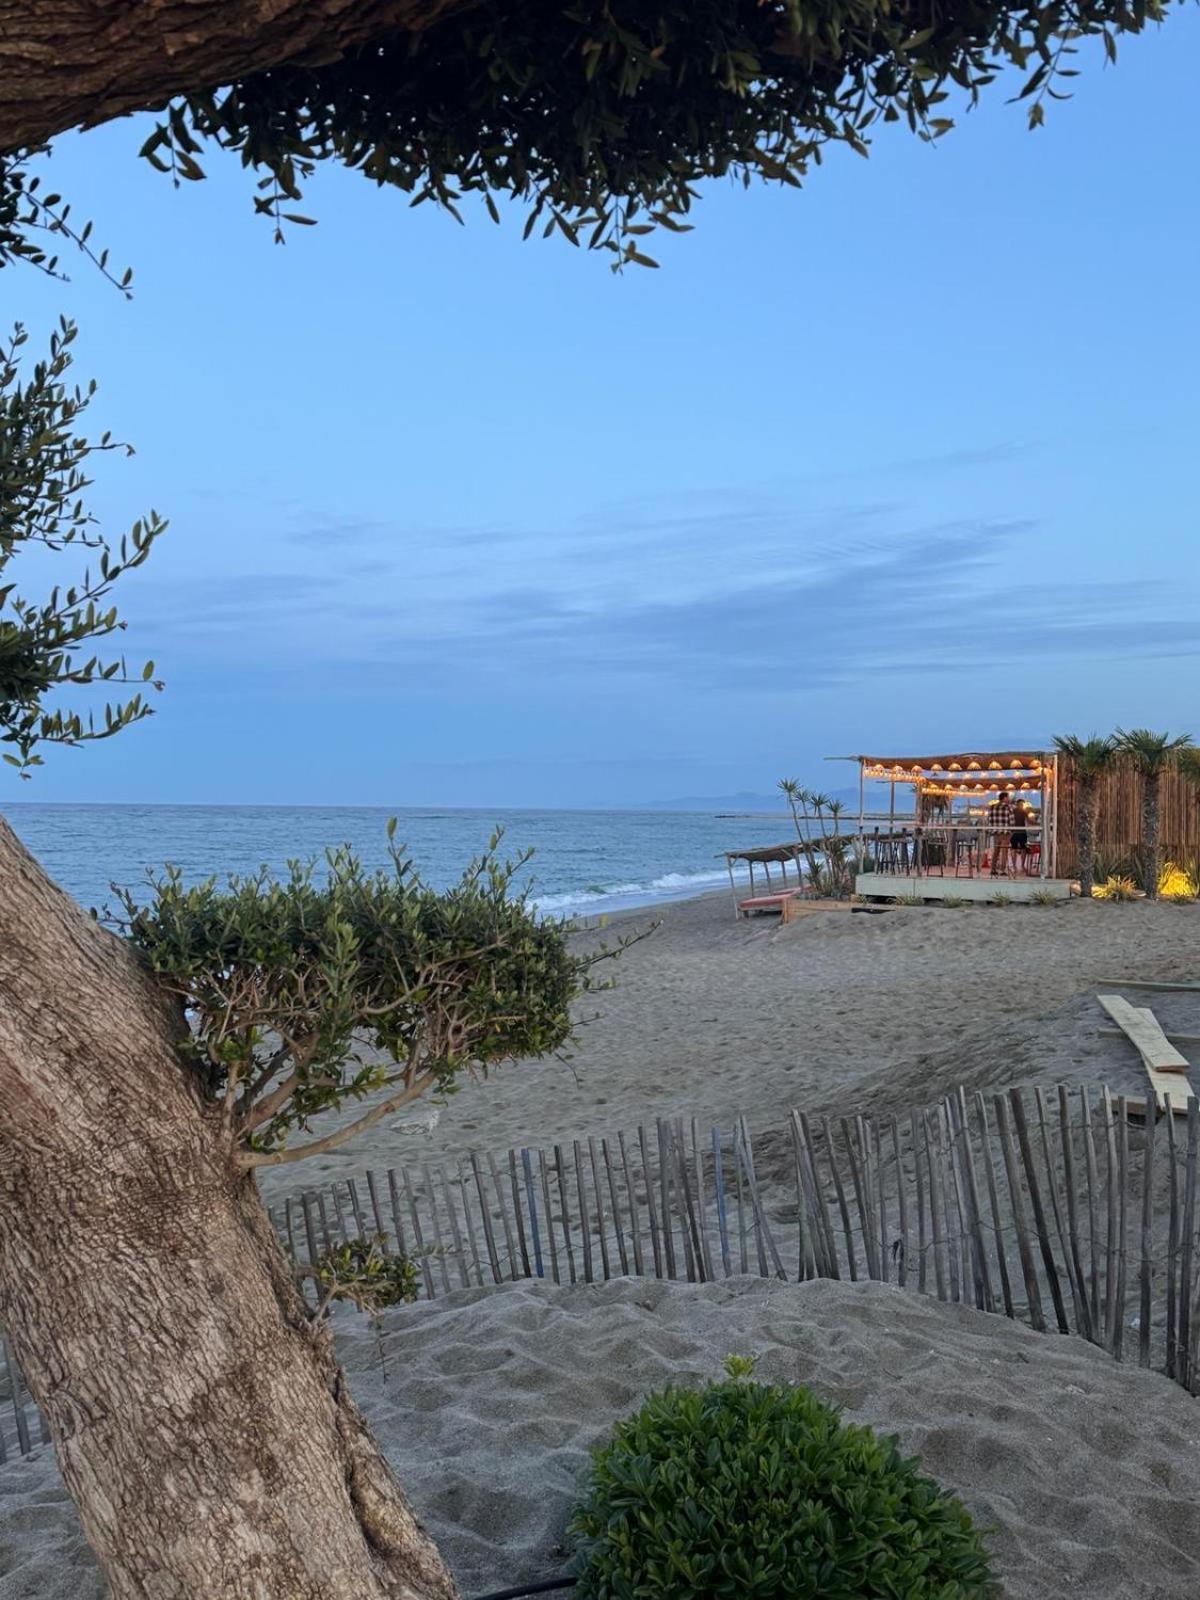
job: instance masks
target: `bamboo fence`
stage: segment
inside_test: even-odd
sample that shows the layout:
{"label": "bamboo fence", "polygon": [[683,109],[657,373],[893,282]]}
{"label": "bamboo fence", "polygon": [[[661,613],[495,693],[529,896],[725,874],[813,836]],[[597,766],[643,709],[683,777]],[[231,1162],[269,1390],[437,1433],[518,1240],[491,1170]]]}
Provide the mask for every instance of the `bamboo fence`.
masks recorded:
{"label": "bamboo fence", "polygon": [[[451,1166],[424,1163],[343,1180],[292,1196],[270,1212],[283,1244],[302,1273],[340,1242],[376,1237],[417,1264],[420,1298],[536,1278],[565,1285],[632,1275],[701,1283],[746,1274],[801,1282],[816,1278],[880,1281],[1025,1322],[1040,1332],[1080,1335],[1122,1359],[1162,1371],[1191,1394],[1200,1392],[1200,1219],[1197,1210],[1200,1104],[1194,1097],[1148,1120],[1108,1092],[1061,1086],[990,1095],[960,1089],[939,1103],[898,1118],[790,1116],[788,1126],[751,1136],[744,1118],[725,1131],[676,1118],[620,1134],[495,1155],[474,1153]],[[0,1360],[0,1462],[45,1440],[45,1432],[6,1348]]]}
{"label": "bamboo fence", "polygon": [[[1129,761],[1120,760],[1098,780],[1096,803],[1096,846],[1103,851],[1125,854],[1135,853],[1142,844],[1142,778]],[[1162,776],[1160,794],[1160,834],[1164,859],[1190,858],[1200,854],[1200,790],[1177,769],[1168,769]],[[1078,870],[1076,842],[1078,786],[1070,759],[1060,755],[1057,804],[1058,876],[1073,876]]]}

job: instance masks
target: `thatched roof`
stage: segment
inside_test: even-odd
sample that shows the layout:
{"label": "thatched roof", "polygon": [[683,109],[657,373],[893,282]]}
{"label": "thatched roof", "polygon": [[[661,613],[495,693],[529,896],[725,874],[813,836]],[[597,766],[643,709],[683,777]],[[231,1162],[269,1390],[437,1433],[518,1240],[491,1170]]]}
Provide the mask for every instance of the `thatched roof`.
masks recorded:
{"label": "thatched roof", "polygon": [[802,846],[798,842],[778,845],[723,852],[728,861],[764,862],[786,862],[795,860],[802,850]]}

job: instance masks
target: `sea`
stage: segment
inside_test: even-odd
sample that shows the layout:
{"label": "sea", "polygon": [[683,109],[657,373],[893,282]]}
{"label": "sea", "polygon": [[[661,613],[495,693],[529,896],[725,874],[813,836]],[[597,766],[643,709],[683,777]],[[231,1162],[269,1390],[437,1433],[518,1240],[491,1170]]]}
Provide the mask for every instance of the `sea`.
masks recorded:
{"label": "sea", "polygon": [[723,815],[692,811],[584,810],[55,804],[5,802],[0,811],[53,878],[89,910],[114,906],[113,884],[129,889],[139,901],[149,894],[149,877],[170,863],[191,882],[253,872],[264,866],[277,873],[292,859],[321,859],[327,847],[348,844],[368,867],[387,863],[387,819],[397,817],[395,838],[427,884],[448,887],[486,846],[495,828],[504,829],[499,854],[512,858],[531,848],[535,853],[522,876],[540,913],[548,917],[591,918],[701,894],[729,884],[722,851],[780,843],[796,837],[790,818],[760,814]]}

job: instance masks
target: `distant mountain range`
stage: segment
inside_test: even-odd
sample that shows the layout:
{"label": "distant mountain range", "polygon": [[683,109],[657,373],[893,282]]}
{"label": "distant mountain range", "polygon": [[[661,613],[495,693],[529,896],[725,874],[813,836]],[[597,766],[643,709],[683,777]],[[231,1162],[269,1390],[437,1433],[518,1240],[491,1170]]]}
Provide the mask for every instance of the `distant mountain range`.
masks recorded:
{"label": "distant mountain range", "polygon": [[[789,815],[786,801],[780,793],[765,794],[743,791],[731,795],[713,796],[688,796],[669,799],[643,802],[634,808],[640,810],[727,813],[764,813],[782,816]],[[858,789],[840,788],[825,791],[829,798],[836,798],[849,807],[852,801],[857,814]]]}

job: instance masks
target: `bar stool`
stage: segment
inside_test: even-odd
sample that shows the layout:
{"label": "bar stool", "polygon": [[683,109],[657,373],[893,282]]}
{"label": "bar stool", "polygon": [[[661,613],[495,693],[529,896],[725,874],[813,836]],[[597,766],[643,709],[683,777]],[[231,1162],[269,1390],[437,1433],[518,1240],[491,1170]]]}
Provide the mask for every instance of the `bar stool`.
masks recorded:
{"label": "bar stool", "polygon": [[966,866],[966,876],[973,878],[975,871],[978,836],[974,833],[956,833],[954,837],[954,875],[958,877],[963,875],[962,866]]}

